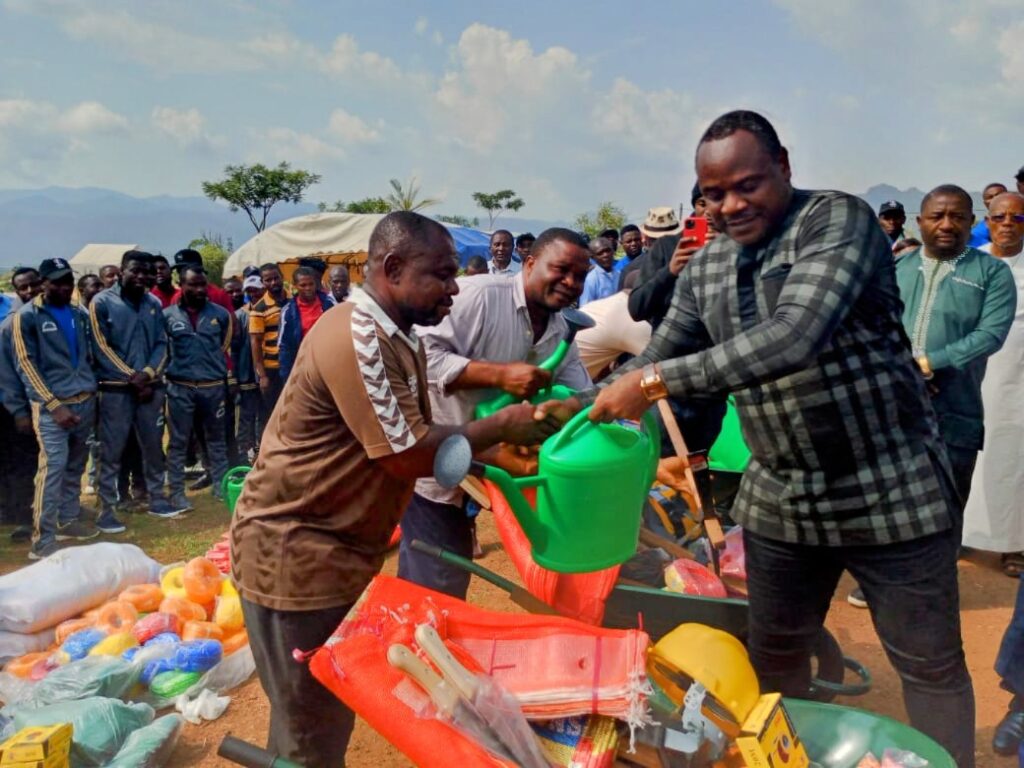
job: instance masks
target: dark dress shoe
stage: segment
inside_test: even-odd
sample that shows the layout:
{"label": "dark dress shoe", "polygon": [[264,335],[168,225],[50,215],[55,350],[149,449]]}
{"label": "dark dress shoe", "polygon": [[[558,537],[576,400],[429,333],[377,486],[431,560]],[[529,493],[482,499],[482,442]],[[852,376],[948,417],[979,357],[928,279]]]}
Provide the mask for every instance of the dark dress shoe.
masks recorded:
{"label": "dark dress shoe", "polygon": [[998,755],[1011,756],[1017,755],[1019,747],[1024,736],[1024,710],[1016,709],[1010,709],[996,728],[992,743],[993,749]]}

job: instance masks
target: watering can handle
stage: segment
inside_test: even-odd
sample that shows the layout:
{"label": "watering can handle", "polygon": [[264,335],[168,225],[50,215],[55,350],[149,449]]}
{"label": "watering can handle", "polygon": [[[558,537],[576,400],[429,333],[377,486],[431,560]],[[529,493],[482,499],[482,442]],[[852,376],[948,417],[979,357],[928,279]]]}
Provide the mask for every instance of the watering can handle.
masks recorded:
{"label": "watering can handle", "polygon": [[[590,423],[589,414],[592,406],[587,406],[574,415],[553,438],[552,448],[558,450],[583,427]],[[640,420],[649,438],[650,461],[655,464],[660,456],[660,443],[657,423],[650,411],[646,411]]]}

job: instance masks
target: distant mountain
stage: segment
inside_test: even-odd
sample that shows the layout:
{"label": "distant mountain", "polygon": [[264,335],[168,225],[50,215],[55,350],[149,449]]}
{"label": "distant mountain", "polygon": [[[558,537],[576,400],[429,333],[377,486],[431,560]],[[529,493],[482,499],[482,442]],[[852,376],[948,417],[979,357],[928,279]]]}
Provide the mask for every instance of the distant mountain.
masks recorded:
{"label": "distant mountain", "polygon": [[[927,192],[914,187],[904,190],[885,184],[880,184],[871,187],[866,192],[858,195],[871,205],[873,209],[877,211],[880,205],[886,201],[893,200],[901,202],[909,215],[919,213],[921,202]],[[970,192],[974,203],[975,214],[980,214],[984,209],[982,198],[982,192]]]}
{"label": "distant mountain", "polygon": [[[163,196],[139,198],[108,189],[48,187],[35,190],[0,190],[0,271],[21,264],[36,264],[44,258],[58,256],[70,258],[88,243],[115,243],[134,242],[151,251],[171,254],[203,234],[219,235],[239,246],[256,233],[244,212],[233,213],[225,206],[201,197],[181,197]],[[272,210],[270,223],[315,211],[315,206],[308,204],[294,205],[281,203]]]}

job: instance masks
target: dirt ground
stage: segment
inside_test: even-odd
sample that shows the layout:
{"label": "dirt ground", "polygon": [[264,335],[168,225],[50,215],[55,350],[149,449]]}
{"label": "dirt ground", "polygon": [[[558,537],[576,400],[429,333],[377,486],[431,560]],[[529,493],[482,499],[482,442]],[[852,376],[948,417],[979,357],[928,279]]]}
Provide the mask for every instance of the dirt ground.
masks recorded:
{"label": "dirt ground", "polygon": [[[994,729],[1005,711],[1008,695],[999,688],[993,665],[1002,634],[1010,619],[1018,581],[1006,577],[998,570],[998,556],[975,552],[961,563],[960,573],[966,653],[977,696],[978,768],[1008,768],[1016,764],[1015,759],[995,757],[990,746]],[[852,583],[847,578],[837,594],[828,623],[846,653],[866,665],[875,679],[871,693],[860,698],[837,701],[906,720],[897,676],[885,658],[866,612],[849,606],[844,599]],[[264,744],[268,717],[268,704],[255,679],[236,691],[227,713],[217,721],[199,726],[187,726],[170,765],[175,768],[230,765],[216,756],[216,748],[223,736],[229,733],[255,743]],[[412,765],[362,721],[358,721],[346,763],[351,768]],[[516,575],[504,552],[489,516],[481,515],[479,535],[487,556],[481,564],[515,580]],[[511,612],[522,611],[499,590],[474,578],[469,601],[490,609]],[[397,555],[390,556],[385,572],[394,573]]]}

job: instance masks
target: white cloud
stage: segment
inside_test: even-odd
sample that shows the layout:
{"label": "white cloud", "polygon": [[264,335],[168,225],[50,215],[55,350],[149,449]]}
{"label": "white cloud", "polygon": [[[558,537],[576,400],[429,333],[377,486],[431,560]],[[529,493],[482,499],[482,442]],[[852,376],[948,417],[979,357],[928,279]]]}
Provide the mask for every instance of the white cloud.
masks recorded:
{"label": "white cloud", "polygon": [[331,114],[329,120],[329,132],[349,144],[358,144],[375,143],[380,141],[380,132],[366,124],[361,118],[338,107]]}
{"label": "white cloud", "polygon": [[695,120],[695,113],[701,112],[692,96],[667,89],[655,92],[645,91],[626,79],[617,78],[609,92],[597,100],[593,109],[593,122],[599,133],[615,138],[642,151],[661,152],[676,152],[682,146],[692,147],[694,134],[705,121],[699,118]]}
{"label": "white cloud", "polygon": [[371,51],[362,51],[358,43],[352,35],[344,34],[335,38],[330,52],[318,58],[320,68],[326,72],[336,76],[365,77],[377,80],[397,80],[401,75],[399,68],[391,59]]}
{"label": "white cloud", "polygon": [[121,131],[128,127],[128,120],[123,116],[114,112],[96,101],[85,101],[69,109],[58,118],[55,125],[57,129],[70,135],[77,136],[99,133],[105,133]]}
{"label": "white cloud", "polygon": [[340,147],[329,143],[314,135],[285,127],[273,127],[261,133],[262,153],[256,156],[264,162],[268,153],[274,157],[305,163],[340,160],[345,158],[345,151]]}
{"label": "white cloud", "polygon": [[475,23],[464,30],[455,49],[456,68],[445,73],[435,93],[435,101],[456,142],[479,152],[492,151],[510,131],[520,131],[531,126],[534,119],[544,112],[546,107],[555,107],[562,98],[579,92],[587,86],[590,74],[580,66],[575,55],[566,48],[556,46],[536,55],[527,40],[516,40],[506,31]]}
{"label": "white cloud", "polygon": [[416,21],[414,25],[414,29],[415,33],[419,36],[423,36],[427,31],[429,27],[429,20],[425,17],[419,17]]}
{"label": "white cloud", "polygon": [[153,109],[151,116],[151,123],[157,131],[175,141],[179,146],[186,147],[212,148],[221,146],[224,142],[223,138],[209,133],[206,128],[206,119],[196,107],[185,110],[180,110],[170,107],[158,106]]}
{"label": "white cloud", "polygon": [[56,113],[56,109],[50,104],[23,99],[0,100],[0,128],[7,128],[20,126],[29,123],[51,118]]}

